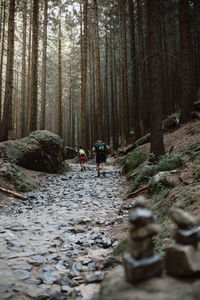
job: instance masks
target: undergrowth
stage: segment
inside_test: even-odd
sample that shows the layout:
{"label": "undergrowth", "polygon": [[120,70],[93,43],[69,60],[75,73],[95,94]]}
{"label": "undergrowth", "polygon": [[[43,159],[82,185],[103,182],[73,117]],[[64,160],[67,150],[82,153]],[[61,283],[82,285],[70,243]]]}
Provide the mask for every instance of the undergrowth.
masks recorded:
{"label": "undergrowth", "polygon": [[170,171],[185,165],[187,158],[185,154],[184,153],[180,153],[178,154],[172,154],[170,155],[166,158],[165,156],[161,156],[158,161],[157,164],[153,165],[146,165],[140,169],[140,170],[133,181],[131,185],[131,192],[135,191],[139,186],[142,183],[148,182],[150,178],[156,174],[162,171]]}
{"label": "undergrowth", "polygon": [[134,151],[128,158],[125,163],[122,170],[122,174],[125,174],[130,175],[133,171],[135,169],[145,161],[147,157],[147,154],[145,152],[141,151]]}

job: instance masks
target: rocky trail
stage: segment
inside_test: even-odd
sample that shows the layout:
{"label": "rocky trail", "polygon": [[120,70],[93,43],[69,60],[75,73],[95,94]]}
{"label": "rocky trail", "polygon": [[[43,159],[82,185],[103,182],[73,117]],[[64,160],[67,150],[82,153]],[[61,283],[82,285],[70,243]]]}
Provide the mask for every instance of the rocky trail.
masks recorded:
{"label": "rocky trail", "polygon": [[117,227],[122,218],[119,213],[126,187],[126,180],[119,175],[119,170],[110,165],[106,167],[106,178],[96,178],[95,165],[87,165],[88,171],[80,172],[80,165],[72,164],[71,171],[63,175],[52,175],[42,174],[37,180],[38,190],[27,194],[28,200],[24,201],[10,197],[10,206],[0,208],[0,299],[18,299],[22,300],[35,299],[80,299],[89,300],[98,288],[98,284],[103,278],[107,269],[108,259],[112,254],[113,248],[117,242],[117,237],[113,236],[113,228]]}

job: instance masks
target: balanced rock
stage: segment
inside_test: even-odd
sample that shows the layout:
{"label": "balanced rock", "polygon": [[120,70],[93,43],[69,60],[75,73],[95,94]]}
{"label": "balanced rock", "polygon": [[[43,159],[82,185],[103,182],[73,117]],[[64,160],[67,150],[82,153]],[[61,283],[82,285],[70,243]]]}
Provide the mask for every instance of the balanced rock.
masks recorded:
{"label": "balanced rock", "polygon": [[186,245],[188,246],[177,244],[173,244],[165,248],[166,252],[165,261],[165,264],[166,272],[171,275],[177,277],[188,277],[194,275],[200,275],[200,247],[198,246],[197,248],[191,245]]}
{"label": "balanced rock", "polygon": [[136,207],[136,208],[131,210],[129,217],[129,221],[135,225],[133,226],[143,226],[151,223],[155,221],[156,219],[152,212],[149,210],[144,208]]}
{"label": "balanced rock", "polygon": [[195,220],[195,219],[186,212],[181,209],[176,207],[172,207],[169,211],[169,214],[172,219],[178,227],[183,228],[188,228],[194,224]]}

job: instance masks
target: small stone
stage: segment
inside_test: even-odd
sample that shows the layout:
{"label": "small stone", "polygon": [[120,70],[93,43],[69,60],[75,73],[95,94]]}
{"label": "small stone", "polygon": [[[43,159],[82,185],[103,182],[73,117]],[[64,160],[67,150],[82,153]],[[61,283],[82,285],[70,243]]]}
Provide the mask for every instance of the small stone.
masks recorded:
{"label": "small stone", "polygon": [[156,218],[155,217],[150,210],[144,208],[136,207],[136,208],[131,210],[130,212],[129,219],[130,223],[133,223],[134,225],[139,227],[142,226],[149,224],[153,222],[155,222]]}
{"label": "small stone", "polygon": [[85,278],[85,282],[88,283],[94,283],[103,281],[104,277],[104,273],[100,271],[98,271],[96,272],[91,274],[87,274]]}
{"label": "small stone", "polygon": [[173,207],[171,209],[170,207],[169,214],[170,216],[177,226],[181,228],[188,228],[193,225],[195,221],[193,217],[191,216],[186,212],[179,208]]}
{"label": "small stone", "polygon": [[152,223],[153,224],[149,224],[146,226],[135,228],[130,228],[130,238],[133,239],[142,239],[151,236],[153,236],[160,232],[161,228],[158,224]]}
{"label": "small stone", "polygon": [[140,207],[141,208],[146,208],[147,204],[148,203],[146,198],[145,197],[141,195],[141,196],[136,197],[136,199],[134,201],[132,205],[132,208]]}
{"label": "small stone", "polygon": [[185,230],[177,229],[176,231],[175,229],[173,236],[177,243],[184,244],[184,245],[197,244],[200,240],[200,233],[198,229]]}
{"label": "small stone", "polygon": [[186,245],[188,246],[177,244],[173,244],[165,248],[166,252],[165,259],[165,267],[168,274],[178,277],[188,277],[194,275],[196,275],[200,273],[200,252],[199,248],[197,248],[191,245]]}
{"label": "small stone", "polygon": [[129,254],[131,253],[126,253],[124,256],[124,263],[126,280],[129,282],[133,283],[150,278],[161,275],[163,268],[162,258],[160,256],[156,255],[149,258],[145,258],[140,260],[136,260]]}

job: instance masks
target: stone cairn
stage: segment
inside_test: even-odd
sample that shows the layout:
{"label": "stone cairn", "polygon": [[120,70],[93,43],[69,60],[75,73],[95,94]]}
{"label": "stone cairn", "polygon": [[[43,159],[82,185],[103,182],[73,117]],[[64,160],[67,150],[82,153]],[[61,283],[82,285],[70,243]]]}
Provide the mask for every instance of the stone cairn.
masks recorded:
{"label": "stone cairn", "polygon": [[178,204],[169,210],[169,214],[174,223],[177,225],[173,233],[174,243],[173,243],[165,248],[166,253],[165,260],[165,264],[166,272],[171,275],[175,277],[186,277],[196,275],[200,275],[200,231],[196,228],[192,228],[195,222],[194,218],[187,213],[181,209],[181,208]]}
{"label": "stone cairn", "polygon": [[146,208],[147,201],[144,196],[140,196],[136,198],[134,203],[133,208],[130,213],[129,218],[130,225],[128,245],[127,253],[125,253],[124,258],[125,276],[127,281],[132,283],[150,278],[152,277],[161,275],[163,266],[162,258],[158,255],[154,255],[153,237],[160,231],[160,226],[156,222],[156,218],[150,210]]}

